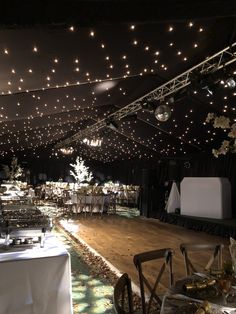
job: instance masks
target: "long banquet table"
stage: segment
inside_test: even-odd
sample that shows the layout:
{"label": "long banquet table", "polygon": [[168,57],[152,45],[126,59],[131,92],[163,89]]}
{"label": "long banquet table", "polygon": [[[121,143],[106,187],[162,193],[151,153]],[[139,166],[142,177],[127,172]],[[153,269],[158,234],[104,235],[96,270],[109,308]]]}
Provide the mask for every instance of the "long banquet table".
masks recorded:
{"label": "long banquet table", "polygon": [[0,314],[72,314],[71,282],[70,257],[65,248],[59,244],[55,237],[50,234],[46,236],[45,244],[43,248],[34,248],[21,251],[12,251],[0,253]]}

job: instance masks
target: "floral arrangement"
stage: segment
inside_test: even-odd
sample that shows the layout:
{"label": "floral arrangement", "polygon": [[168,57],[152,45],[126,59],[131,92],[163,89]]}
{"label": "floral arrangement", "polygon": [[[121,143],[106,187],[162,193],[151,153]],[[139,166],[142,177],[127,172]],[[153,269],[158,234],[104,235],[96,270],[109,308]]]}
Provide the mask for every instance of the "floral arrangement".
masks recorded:
{"label": "floral arrangement", "polygon": [[74,164],[70,164],[70,166],[74,168],[74,171],[70,170],[70,174],[74,177],[77,183],[79,184],[84,181],[90,182],[93,178],[93,176],[91,172],[90,172],[88,167],[85,166],[83,159],[78,156],[76,159],[76,163]]}
{"label": "floral arrangement", "polygon": [[213,149],[212,152],[215,157],[218,158],[218,156],[222,154],[224,155],[229,152],[234,153],[236,153],[236,123],[232,123],[230,119],[230,118],[223,116],[218,116],[213,113],[208,113],[206,120],[207,123],[212,123],[214,128],[220,128],[225,130],[229,130],[227,135],[228,139],[223,141],[219,149]]}

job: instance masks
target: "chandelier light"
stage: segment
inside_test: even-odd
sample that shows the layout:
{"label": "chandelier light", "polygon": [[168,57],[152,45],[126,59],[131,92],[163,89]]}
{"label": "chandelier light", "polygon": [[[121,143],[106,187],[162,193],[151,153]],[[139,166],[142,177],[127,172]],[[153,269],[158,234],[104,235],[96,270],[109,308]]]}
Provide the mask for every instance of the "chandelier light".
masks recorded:
{"label": "chandelier light", "polygon": [[61,153],[63,153],[65,155],[69,155],[73,153],[74,152],[74,148],[72,147],[64,147],[60,149]]}
{"label": "chandelier light", "polygon": [[89,146],[96,147],[100,147],[102,143],[102,139],[97,139],[99,138],[95,139],[90,139],[84,138],[83,141],[83,143],[87,144]]}

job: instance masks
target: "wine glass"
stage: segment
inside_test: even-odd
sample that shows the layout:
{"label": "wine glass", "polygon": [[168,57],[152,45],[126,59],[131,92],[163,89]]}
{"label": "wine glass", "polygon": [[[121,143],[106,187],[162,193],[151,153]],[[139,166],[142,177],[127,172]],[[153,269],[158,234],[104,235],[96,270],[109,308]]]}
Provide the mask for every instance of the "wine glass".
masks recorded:
{"label": "wine glass", "polygon": [[227,305],[227,298],[231,289],[231,282],[230,280],[225,278],[225,279],[223,278],[221,279],[219,279],[218,282],[219,288],[221,292],[223,299],[223,305]]}

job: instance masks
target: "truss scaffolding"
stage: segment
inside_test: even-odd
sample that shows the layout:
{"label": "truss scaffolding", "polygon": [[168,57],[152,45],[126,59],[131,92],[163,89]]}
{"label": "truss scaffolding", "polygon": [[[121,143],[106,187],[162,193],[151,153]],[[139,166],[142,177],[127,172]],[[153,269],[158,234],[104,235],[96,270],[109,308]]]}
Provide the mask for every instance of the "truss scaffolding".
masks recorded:
{"label": "truss scaffolding", "polygon": [[236,43],[233,43],[232,45],[207,58],[202,62],[193,67],[160,86],[132,102],[124,107],[109,115],[105,118],[95,123],[80,131],[68,138],[61,141],[55,145],[55,148],[60,148],[68,146],[71,143],[92,135],[101,129],[107,126],[107,121],[118,121],[130,114],[137,112],[143,108],[143,104],[149,101],[153,101],[164,100],[168,96],[182,89],[191,84],[191,78],[192,74],[206,75],[207,74],[214,73],[219,70],[236,61]]}

